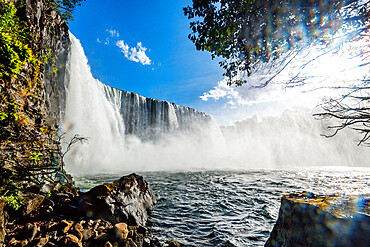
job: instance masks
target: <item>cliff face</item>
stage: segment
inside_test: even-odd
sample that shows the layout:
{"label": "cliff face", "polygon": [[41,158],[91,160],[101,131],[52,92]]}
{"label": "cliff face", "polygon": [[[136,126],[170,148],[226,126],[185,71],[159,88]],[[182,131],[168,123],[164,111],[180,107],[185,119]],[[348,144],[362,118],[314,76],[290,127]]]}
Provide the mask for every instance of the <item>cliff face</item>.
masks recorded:
{"label": "cliff face", "polygon": [[369,195],[365,195],[349,197],[343,197],[336,195],[329,196],[317,195],[305,192],[303,193],[284,195],[282,199],[278,219],[265,245],[267,247],[302,246],[368,246],[370,242],[370,236]]}
{"label": "cliff face", "polygon": [[144,141],[150,140],[153,141],[157,141],[164,135],[176,132],[196,131],[198,129],[206,132],[207,129],[214,128],[218,128],[216,123],[211,116],[191,108],[180,106],[170,102],[148,98],[132,92],[129,92],[113,88],[103,84],[104,91],[106,96],[111,103],[116,106],[123,120],[125,128],[125,135],[134,135]]}
{"label": "cliff face", "polygon": [[20,10],[25,22],[27,22],[35,41],[34,45],[39,48],[39,58],[43,63],[44,70],[40,74],[41,81],[43,86],[42,97],[45,103],[45,109],[46,113],[44,118],[47,124],[55,128],[62,118],[65,105],[65,97],[64,82],[66,79],[66,66],[70,44],[67,24],[63,21],[56,11],[51,8],[41,0],[26,0],[24,9]]}
{"label": "cliff face", "polygon": [[65,98],[61,89],[64,78],[68,49],[68,27],[52,8],[42,0],[16,0],[7,2],[15,6],[17,18],[29,36],[26,41],[35,56],[40,62],[34,64],[30,63],[25,63],[19,74],[9,79],[4,77],[1,92],[5,100],[0,107],[0,111],[6,114],[12,105],[13,118],[4,118],[0,120],[1,129],[0,133],[1,139],[0,146],[2,169],[19,172],[18,176],[30,175],[28,167],[33,166],[39,166],[43,164],[63,164],[59,143],[54,141],[54,136],[61,114],[60,110]]}

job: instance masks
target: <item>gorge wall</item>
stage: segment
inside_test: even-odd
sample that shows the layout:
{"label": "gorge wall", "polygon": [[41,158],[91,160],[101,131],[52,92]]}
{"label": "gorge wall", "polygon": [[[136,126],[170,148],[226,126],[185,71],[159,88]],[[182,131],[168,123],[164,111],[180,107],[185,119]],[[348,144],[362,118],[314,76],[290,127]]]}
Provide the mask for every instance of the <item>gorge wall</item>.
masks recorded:
{"label": "gorge wall", "polygon": [[60,144],[54,140],[54,134],[57,128],[60,105],[63,97],[59,97],[60,92],[57,85],[61,82],[64,75],[63,67],[66,63],[66,51],[68,47],[68,28],[66,24],[48,3],[42,0],[15,0],[13,1],[3,1],[0,6],[14,9],[15,16],[13,18],[15,25],[19,25],[19,29],[15,30],[13,35],[7,38],[23,36],[24,40],[15,39],[13,43],[24,42],[24,49],[30,51],[31,58],[26,59],[19,72],[2,76],[0,88],[1,97],[0,112],[2,116],[0,120],[0,127],[1,167],[5,178],[8,171],[16,172],[21,180],[27,173],[27,167],[43,164],[63,164]]}

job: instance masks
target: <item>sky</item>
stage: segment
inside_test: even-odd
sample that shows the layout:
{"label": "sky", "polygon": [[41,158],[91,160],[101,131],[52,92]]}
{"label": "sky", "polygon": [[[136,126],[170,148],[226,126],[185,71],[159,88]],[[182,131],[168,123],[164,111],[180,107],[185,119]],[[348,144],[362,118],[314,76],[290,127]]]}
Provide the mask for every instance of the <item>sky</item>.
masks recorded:
{"label": "sky", "polygon": [[[183,13],[183,8],[191,4],[191,0],[179,0],[175,1],[163,0],[146,1],[142,0],[131,1],[125,0],[87,0],[74,10],[74,19],[69,25],[70,30],[82,44],[94,77],[106,84],[119,89],[137,93],[146,97],[173,102],[179,105],[193,108],[212,115],[220,125],[227,125],[236,120],[241,120],[254,115],[279,115],[284,109],[299,106],[308,106],[312,107],[318,103],[317,97],[326,93],[311,92],[312,88],[305,88],[287,89],[279,85],[270,85],[264,89],[252,90],[248,87],[231,87],[227,86],[217,59],[212,60],[209,52],[196,51],[194,44],[187,38],[190,33],[189,21]],[[350,61],[345,56],[348,52],[344,46],[341,52],[336,51],[318,59],[316,63],[306,67],[306,77],[317,78],[326,77],[328,71],[337,78],[342,78],[348,74],[362,74],[354,71],[345,71]],[[305,54],[301,54],[296,63],[287,68],[284,73],[280,74],[280,78],[287,78],[299,69],[299,65],[314,57],[315,51],[310,50]],[[251,84],[266,80],[268,72],[263,69],[248,79]]]}
{"label": "sky", "polygon": [[223,79],[222,75],[223,71],[219,68],[218,61],[212,60],[210,54],[196,50],[194,44],[186,37],[190,34],[189,21],[184,15],[182,8],[188,6],[192,1],[145,1],[107,0],[103,1],[93,0],[88,0],[74,10],[74,19],[69,25],[70,31],[80,40],[90,64],[93,76],[108,85],[119,89],[134,92],[147,97],[173,102],[179,105],[205,110],[207,104],[198,97],[205,92],[212,89],[217,83]]}

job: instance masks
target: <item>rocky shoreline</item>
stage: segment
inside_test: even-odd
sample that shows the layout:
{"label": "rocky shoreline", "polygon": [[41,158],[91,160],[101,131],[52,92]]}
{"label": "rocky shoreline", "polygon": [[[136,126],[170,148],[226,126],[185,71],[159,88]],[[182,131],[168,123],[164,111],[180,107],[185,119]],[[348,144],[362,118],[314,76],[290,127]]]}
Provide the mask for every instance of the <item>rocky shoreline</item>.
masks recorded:
{"label": "rocky shoreline", "polygon": [[71,184],[62,185],[58,183],[53,185],[45,185],[41,188],[33,186],[26,188],[22,196],[22,206],[17,210],[5,205],[5,200],[0,198],[0,246],[121,246],[181,246],[174,241],[168,241],[164,244],[152,236],[145,226],[149,215],[156,201],[154,193],[143,178],[135,174],[122,177],[117,181],[97,186],[84,194]]}

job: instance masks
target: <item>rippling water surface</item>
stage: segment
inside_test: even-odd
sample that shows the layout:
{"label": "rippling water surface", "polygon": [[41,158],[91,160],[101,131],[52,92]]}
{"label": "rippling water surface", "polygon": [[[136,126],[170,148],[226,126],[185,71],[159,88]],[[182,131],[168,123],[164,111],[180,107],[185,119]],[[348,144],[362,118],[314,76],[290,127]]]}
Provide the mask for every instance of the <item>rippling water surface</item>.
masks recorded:
{"label": "rippling water surface", "polygon": [[[262,246],[267,239],[277,217],[282,194],[299,191],[307,191],[320,193],[358,194],[370,192],[370,169],[338,168],[305,168],[307,169],[281,170],[220,171],[190,172],[173,173],[161,172],[141,173],[148,182],[156,194],[158,202],[153,212],[150,223],[153,234],[163,239],[174,239],[185,246]],[[86,190],[98,184],[112,181],[125,174],[116,175],[108,174],[75,177],[77,185]]]}

